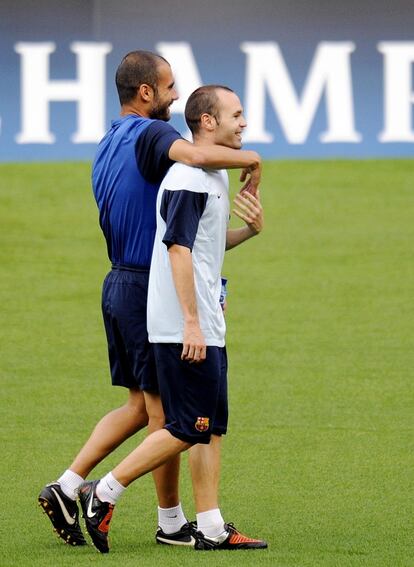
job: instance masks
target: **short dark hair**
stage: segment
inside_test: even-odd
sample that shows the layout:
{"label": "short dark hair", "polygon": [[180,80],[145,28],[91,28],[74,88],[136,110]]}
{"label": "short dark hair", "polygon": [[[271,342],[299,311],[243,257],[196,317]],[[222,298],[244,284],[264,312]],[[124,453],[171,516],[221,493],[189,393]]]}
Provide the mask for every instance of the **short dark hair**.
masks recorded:
{"label": "short dark hair", "polygon": [[121,105],[129,102],[135,98],[138,88],[143,84],[147,84],[153,88],[157,93],[158,71],[159,65],[163,62],[168,63],[163,57],[148,51],[139,50],[128,53],[122,60],[117,70],[115,79],[119,98]]}
{"label": "short dark hair", "polygon": [[201,115],[205,113],[209,114],[214,117],[218,122],[219,116],[218,100],[217,90],[221,89],[230,92],[234,92],[232,89],[226,86],[213,84],[200,87],[191,94],[187,101],[185,109],[185,119],[188,126],[193,135],[198,133],[201,123]]}

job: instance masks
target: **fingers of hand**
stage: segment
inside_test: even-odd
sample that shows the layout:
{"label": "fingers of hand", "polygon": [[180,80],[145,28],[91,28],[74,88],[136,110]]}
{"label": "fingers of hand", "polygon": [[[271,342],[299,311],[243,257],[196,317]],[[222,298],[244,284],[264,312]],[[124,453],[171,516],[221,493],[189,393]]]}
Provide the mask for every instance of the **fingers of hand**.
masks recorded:
{"label": "fingers of hand", "polygon": [[234,202],[238,208],[233,210],[234,214],[243,220],[248,224],[252,224],[257,223],[259,226],[262,212],[262,208],[259,201],[252,195],[248,194],[241,195],[236,195]]}
{"label": "fingers of hand", "polygon": [[236,198],[237,198],[245,203],[245,204],[255,206],[257,209],[262,210],[262,206],[260,200],[260,191],[258,188],[255,193],[256,194],[253,194],[249,192],[245,192],[241,191],[237,194],[236,193]]}
{"label": "fingers of hand", "polygon": [[206,347],[204,344],[184,343],[183,345],[183,349],[181,357],[182,360],[185,360],[191,363],[197,363],[205,360],[206,356]]}
{"label": "fingers of hand", "polygon": [[251,190],[251,184],[250,179],[248,179],[241,188],[240,191],[240,193],[250,192]]}
{"label": "fingers of hand", "polygon": [[189,347],[186,360],[191,361],[194,359],[195,351],[195,346],[192,344],[190,344]]}
{"label": "fingers of hand", "polygon": [[261,168],[257,168],[252,171],[251,172],[251,178],[253,183],[256,188],[256,190],[261,180]]}
{"label": "fingers of hand", "polygon": [[259,200],[255,196],[248,192],[245,192],[241,194],[236,194],[234,202],[239,208],[247,212],[250,212],[254,214],[260,214],[262,207]]}
{"label": "fingers of hand", "polygon": [[246,223],[250,225],[251,224],[254,222],[254,219],[241,211],[237,210],[238,209],[233,209],[232,212],[241,219],[245,221]]}
{"label": "fingers of hand", "polygon": [[257,194],[258,188],[257,190],[257,185],[254,184],[250,178],[241,188],[239,192],[239,194],[250,194],[253,196]]}
{"label": "fingers of hand", "polygon": [[195,347],[194,351],[194,355],[192,360],[190,362],[198,363],[203,361],[206,357],[206,346],[198,346],[200,347]]}
{"label": "fingers of hand", "polygon": [[181,360],[185,360],[187,359],[189,347],[188,343],[183,343],[183,349],[181,355]]}

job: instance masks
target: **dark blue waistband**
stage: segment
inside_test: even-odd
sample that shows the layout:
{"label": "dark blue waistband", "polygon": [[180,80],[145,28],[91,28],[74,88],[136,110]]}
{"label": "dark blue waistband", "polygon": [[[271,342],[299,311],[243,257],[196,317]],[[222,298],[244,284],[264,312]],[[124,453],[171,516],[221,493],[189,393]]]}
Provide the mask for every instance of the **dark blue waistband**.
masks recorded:
{"label": "dark blue waistband", "polygon": [[148,267],[150,266],[136,266],[128,265],[122,264],[124,265],[116,264],[112,264],[112,270],[127,271],[141,273],[148,273],[150,268]]}

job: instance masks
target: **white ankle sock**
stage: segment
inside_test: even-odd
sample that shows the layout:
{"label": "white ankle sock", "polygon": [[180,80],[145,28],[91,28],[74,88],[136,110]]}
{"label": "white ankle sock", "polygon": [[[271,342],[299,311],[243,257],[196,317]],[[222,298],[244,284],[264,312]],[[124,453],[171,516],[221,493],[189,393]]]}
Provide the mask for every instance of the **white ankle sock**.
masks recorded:
{"label": "white ankle sock", "polygon": [[78,489],[80,485],[84,480],[81,476],[74,472],[69,469],[67,469],[57,481],[59,483],[63,493],[71,499],[76,501]]}
{"label": "white ankle sock", "polygon": [[101,479],[97,486],[96,490],[96,494],[99,499],[103,502],[108,502],[112,504],[115,504],[126,488],[120,484],[110,472],[105,476]]}
{"label": "white ankle sock", "polygon": [[158,507],[158,524],[161,529],[167,534],[171,534],[180,530],[180,529],[187,521],[182,509],[181,502],[177,506],[169,508],[164,508]]}
{"label": "white ankle sock", "polygon": [[217,537],[225,532],[224,521],[219,508],[196,514],[197,520],[197,530],[202,532],[205,536],[213,538]]}

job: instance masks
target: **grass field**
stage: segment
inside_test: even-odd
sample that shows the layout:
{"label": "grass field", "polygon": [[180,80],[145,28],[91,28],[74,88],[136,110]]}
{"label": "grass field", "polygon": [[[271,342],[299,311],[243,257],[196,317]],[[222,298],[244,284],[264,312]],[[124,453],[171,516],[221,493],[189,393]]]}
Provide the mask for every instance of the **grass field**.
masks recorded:
{"label": "grass field", "polygon": [[[2,425],[2,509],[0,557],[1,566],[179,566],[414,567],[413,549],[414,295],[414,161],[324,162],[267,162],[262,191],[267,220],[264,234],[227,255],[225,273],[229,279],[228,340],[230,363],[231,420],[223,454],[221,502],[225,518],[250,534],[268,539],[268,551],[204,553],[155,546],[156,502],[150,477],[133,484],[118,504],[112,524],[112,552],[103,558],[91,548],[70,548],[57,539],[36,503],[39,490],[65,469],[99,417],[123,401],[125,393],[110,386],[100,308],[100,285],[109,265],[89,185],[89,163],[0,165],[0,261]],[[195,517],[185,458],[183,459],[182,499],[189,518]],[[97,468],[95,476],[105,473],[138,442],[135,437]]]}

